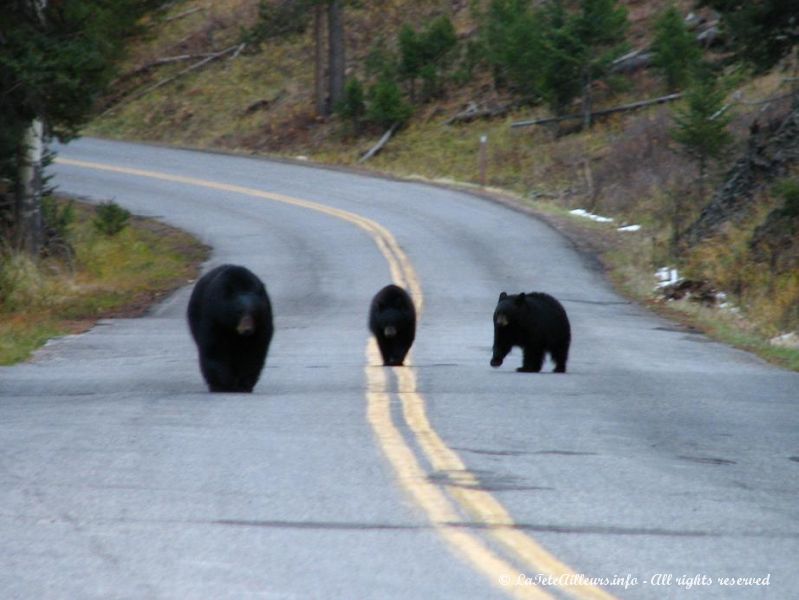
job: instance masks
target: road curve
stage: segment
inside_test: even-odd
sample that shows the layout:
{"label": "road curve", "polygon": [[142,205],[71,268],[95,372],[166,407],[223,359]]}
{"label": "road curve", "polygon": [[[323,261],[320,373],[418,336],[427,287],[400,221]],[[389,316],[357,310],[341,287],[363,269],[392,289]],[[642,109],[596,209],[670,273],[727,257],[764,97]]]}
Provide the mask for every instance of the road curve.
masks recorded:
{"label": "road curve", "polygon": [[[454,191],[284,163],[86,139],[61,148],[54,181],[65,192],[98,201],[112,199],[139,214],[153,216],[192,232],[215,249],[208,267],[227,262],[245,264],[265,281],[274,305],[276,333],[262,378],[252,395],[207,394],[184,318],[190,288],[183,289],[142,319],[103,321],[89,333],[53,341],[26,364],[0,369],[0,584],[3,598],[666,598],[798,598],[799,502],[799,376],[666,322],[617,296],[559,235],[541,223],[501,206]],[[517,374],[518,349],[498,371],[489,368],[493,307],[500,291],[547,291],[560,299],[571,317],[574,338],[567,376]],[[422,311],[411,367],[382,369],[365,327],[370,298],[392,279],[410,289]]]}

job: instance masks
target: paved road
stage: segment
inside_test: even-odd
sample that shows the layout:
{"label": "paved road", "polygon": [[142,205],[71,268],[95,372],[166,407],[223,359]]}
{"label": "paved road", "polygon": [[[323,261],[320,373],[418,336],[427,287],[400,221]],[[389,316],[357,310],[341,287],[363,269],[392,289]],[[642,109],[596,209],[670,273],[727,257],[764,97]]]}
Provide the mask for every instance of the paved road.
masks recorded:
{"label": "paved road", "polygon": [[[142,319],[104,321],[88,333],[52,342],[27,364],[0,369],[0,597],[5,598],[610,598],[798,598],[799,592],[799,375],[768,366],[756,358],[681,329],[623,300],[552,229],[506,208],[455,192],[301,166],[84,139],[61,149],[55,180],[61,190],[96,200],[108,199],[191,231],[215,249],[208,267],[224,262],[244,263],[266,282],[276,312],[276,333],[262,378],[252,395],[207,394],[183,317],[190,289],[182,290]],[[518,349],[498,371],[489,368],[493,308],[499,293],[536,289],[560,297],[572,320],[574,340],[567,376],[517,374]],[[368,342],[366,319],[370,297],[393,278],[411,289],[423,308],[411,368],[381,369]],[[720,584],[719,577],[766,578],[767,586]]]}

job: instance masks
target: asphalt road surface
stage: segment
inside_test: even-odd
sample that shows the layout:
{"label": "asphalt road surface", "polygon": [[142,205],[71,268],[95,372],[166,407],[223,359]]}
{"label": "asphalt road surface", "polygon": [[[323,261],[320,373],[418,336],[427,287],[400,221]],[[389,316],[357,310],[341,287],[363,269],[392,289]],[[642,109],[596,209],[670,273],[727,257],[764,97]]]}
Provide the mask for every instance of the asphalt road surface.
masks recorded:
{"label": "asphalt road surface", "polygon": [[[226,262],[244,264],[263,279],[273,300],[276,332],[261,380],[252,394],[208,394],[185,320],[188,286],[142,318],[103,321],[88,333],[52,341],[28,363],[0,370],[0,597],[26,599],[214,599],[675,598],[799,598],[799,376],[663,320],[617,296],[563,238],[542,223],[502,206],[450,190],[297,165],[86,139],[61,148],[54,179],[61,191],[99,201],[112,199],[136,213],[155,217],[192,232],[215,249],[207,268]],[[547,291],[561,300],[571,318],[574,341],[566,375],[515,373],[522,359],[516,349],[499,370],[490,368],[493,307],[502,291]],[[392,280],[409,289],[422,310],[410,367],[382,368],[365,324],[371,295]]]}

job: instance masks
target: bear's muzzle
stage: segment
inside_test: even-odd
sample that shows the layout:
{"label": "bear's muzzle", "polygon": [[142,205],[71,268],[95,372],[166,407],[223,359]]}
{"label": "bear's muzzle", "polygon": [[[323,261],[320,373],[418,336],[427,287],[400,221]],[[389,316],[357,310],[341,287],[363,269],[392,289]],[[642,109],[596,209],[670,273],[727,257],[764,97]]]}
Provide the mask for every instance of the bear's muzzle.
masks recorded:
{"label": "bear's muzzle", "polygon": [[246,314],[242,316],[236,328],[237,334],[244,336],[248,336],[253,334],[255,329],[255,323],[253,318],[251,314]]}

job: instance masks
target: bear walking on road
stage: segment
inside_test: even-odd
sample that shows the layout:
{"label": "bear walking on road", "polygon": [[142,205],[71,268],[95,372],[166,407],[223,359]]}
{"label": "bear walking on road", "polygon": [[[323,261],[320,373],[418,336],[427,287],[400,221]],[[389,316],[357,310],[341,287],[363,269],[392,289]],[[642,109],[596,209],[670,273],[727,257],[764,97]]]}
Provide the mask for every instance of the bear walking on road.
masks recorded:
{"label": "bear walking on road", "polygon": [[369,318],[369,329],[376,338],[385,366],[401,366],[415,338],[416,314],[412,299],[406,291],[398,286],[390,284],[380,290],[374,297],[371,303]]}
{"label": "bear walking on road", "polygon": [[565,309],[555,298],[547,294],[538,292],[509,295],[502,291],[493,316],[494,328],[493,356],[490,362],[492,367],[499,367],[514,345],[523,349],[522,367],[518,368],[518,372],[540,372],[547,352],[555,363],[554,373],[565,373],[571,337],[570,325]]}
{"label": "bear walking on road", "polygon": [[245,267],[226,264],[213,269],[200,278],[194,287],[188,306],[187,316],[191,333],[198,348],[201,372],[211,392],[251,392],[259,379],[274,331],[271,304],[265,288],[260,279]]}

